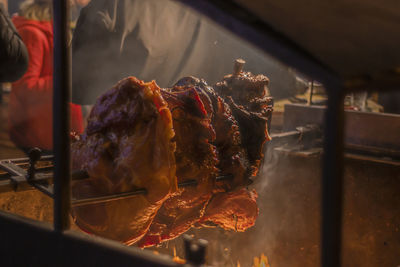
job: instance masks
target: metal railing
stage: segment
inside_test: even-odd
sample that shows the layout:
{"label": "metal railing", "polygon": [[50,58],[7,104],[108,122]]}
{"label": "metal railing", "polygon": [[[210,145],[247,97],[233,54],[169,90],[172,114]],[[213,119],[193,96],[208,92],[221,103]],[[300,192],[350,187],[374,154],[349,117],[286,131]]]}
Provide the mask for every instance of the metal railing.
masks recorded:
{"label": "metal railing", "polygon": [[70,187],[70,138],[69,140],[70,125],[69,104],[71,96],[71,59],[70,50],[68,46],[69,40],[69,0],[53,0],[54,24],[54,71],[53,86],[54,90],[53,99],[53,133],[54,161],[55,165],[54,172],[54,227],[55,231],[63,231],[69,229],[69,219],[71,194]]}

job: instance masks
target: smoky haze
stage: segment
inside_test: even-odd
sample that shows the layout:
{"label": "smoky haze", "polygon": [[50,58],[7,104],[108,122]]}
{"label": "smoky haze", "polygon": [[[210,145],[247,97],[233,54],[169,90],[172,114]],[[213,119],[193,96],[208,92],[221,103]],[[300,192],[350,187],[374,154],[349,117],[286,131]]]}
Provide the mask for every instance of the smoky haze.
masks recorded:
{"label": "smoky haze", "polygon": [[[197,238],[209,240],[207,263],[213,266],[236,266],[239,261],[241,266],[252,266],[254,257],[259,257],[263,253],[267,256],[272,267],[301,266],[319,266],[319,240],[320,200],[319,167],[320,159],[316,157],[300,159],[274,152],[270,149],[261,172],[255,179],[253,184],[248,188],[257,190],[258,196],[257,202],[259,209],[259,215],[254,226],[243,232],[226,231],[220,228],[213,228],[191,229],[187,233]],[[184,257],[182,236],[178,238],[164,243],[160,247],[149,249],[173,255],[173,247],[177,247],[177,256]]]}
{"label": "smoky haze", "polygon": [[96,98],[118,81],[128,76],[135,76],[145,81],[155,80],[160,86],[167,87],[172,85],[181,78],[187,76],[195,76],[205,79],[210,85],[222,79],[224,75],[232,73],[234,59],[242,58],[248,61],[244,70],[267,75],[271,79],[270,89],[275,98],[289,96],[295,87],[295,77],[289,69],[263,53],[241,39],[228,32],[186,6],[173,1],[147,0],[93,0],[81,13],[72,40],[73,86],[72,99],[74,103],[88,105],[93,104]]}

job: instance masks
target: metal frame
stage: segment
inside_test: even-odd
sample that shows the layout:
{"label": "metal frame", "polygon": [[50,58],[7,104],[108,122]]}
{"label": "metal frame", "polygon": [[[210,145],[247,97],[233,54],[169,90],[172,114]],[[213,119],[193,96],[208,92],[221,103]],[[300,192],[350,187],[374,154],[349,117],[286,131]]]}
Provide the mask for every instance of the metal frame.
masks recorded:
{"label": "metal frame", "polygon": [[167,256],[155,255],[150,252],[124,246],[117,242],[85,235],[75,232],[66,230],[62,232],[56,231],[48,224],[31,220],[11,214],[0,213],[0,234],[2,242],[0,244],[1,266],[107,266],[139,266],[148,267],[155,266],[165,267],[182,266],[171,261],[171,258]]}
{"label": "metal frame", "polygon": [[70,50],[68,46],[69,30],[69,2],[66,0],[53,0],[54,23],[54,71],[53,86],[54,90],[53,97],[53,124],[54,160],[55,164],[54,175],[54,230],[61,232],[69,228],[69,219],[71,194],[70,189],[70,142],[69,138],[70,126],[69,104],[71,97],[71,65]]}
{"label": "metal frame", "polygon": [[[71,194],[70,189],[69,118],[69,105],[71,81],[70,60],[67,29],[68,25],[68,0],[54,0],[54,37],[55,42],[54,65],[54,149],[55,153],[54,204],[54,229],[47,225],[11,215],[0,213],[0,235],[2,239],[0,246],[3,265],[35,266],[54,266],[55,262],[58,266],[81,265],[112,266],[117,262],[119,266],[131,266],[135,264],[139,266],[178,266],[164,258],[128,248],[111,241],[74,234],[68,231]],[[324,143],[322,216],[322,266],[340,266],[343,169],[343,103],[344,81],[311,55],[231,0],[177,0],[196,9],[229,30],[289,65],[301,70],[305,74],[325,84],[329,90],[328,107],[325,118],[326,126]],[[399,85],[400,81],[389,79],[391,88]]]}
{"label": "metal frame", "polygon": [[343,178],[344,138],[344,94],[336,93],[331,89],[328,99],[328,104],[325,116],[324,143],[322,182],[322,223],[321,227],[322,231],[321,262],[321,266],[332,267],[336,267],[341,266],[341,244],[342,238]]}

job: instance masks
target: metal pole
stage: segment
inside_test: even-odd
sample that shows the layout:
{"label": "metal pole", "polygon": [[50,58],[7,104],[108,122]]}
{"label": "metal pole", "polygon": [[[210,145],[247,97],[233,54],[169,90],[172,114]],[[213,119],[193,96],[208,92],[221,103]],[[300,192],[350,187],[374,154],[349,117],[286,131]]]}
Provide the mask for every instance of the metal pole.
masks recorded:
{"label": "metal pole", "polygon": [[310,89],[309,100],[308,104],[311,105],[312,105],[312,100],[314,85],[314,80],[311,81]]}
{"label": "metal pole", "polygon": [[344,104],[343,106],[344,96],[339,90],[330,90],[325,121],[323,166],[322,187],[322,243],[321,266],[326,267],[340,267],[341,261],[342,211],[343,185],[343,172],[344,130]]}
{"label": "metal pole", "polygon": [[70,201],[71,196],[70,187],[70,163],[69,121],[70,123],[69,108],[70,92],[71,84],[70,53],[68,45],[69,31],[68,0],[53,0],[54,28],[54,76],[53,81],[54,85],[53,106],[53,137],[54,159],[55,166],[54,171],[54,230],[60,232],[69,228],[69,223]]}

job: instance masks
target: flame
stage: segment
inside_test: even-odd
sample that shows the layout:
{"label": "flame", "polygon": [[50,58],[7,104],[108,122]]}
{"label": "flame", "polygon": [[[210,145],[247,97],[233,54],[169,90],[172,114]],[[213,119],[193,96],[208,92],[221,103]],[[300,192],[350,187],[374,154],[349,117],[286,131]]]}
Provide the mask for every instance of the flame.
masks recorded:
{"label": "flame", "polygon": [[174,245],[173,250],[173,261],[179,264],[185,264],[186,262],[186,260],[181,258],[178,255],[177,257],[176,248]]}
{"label": "flame", "polygon": [[268,259],[264,254],[263,252],[260,257],[261,258],[255,257],[254,256],[253,267],[271,267],[269,263],[268,264]]}
{"label": "flame", "polygon": [[[268,258],[262,253],[260,257],[254,257],[254,259],[252,267],[271,267],[271,266],[268,261]],[[241,262],[237,261],[237,267],[241,267],[240,263]]]}

